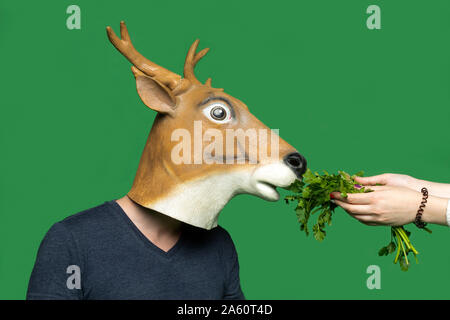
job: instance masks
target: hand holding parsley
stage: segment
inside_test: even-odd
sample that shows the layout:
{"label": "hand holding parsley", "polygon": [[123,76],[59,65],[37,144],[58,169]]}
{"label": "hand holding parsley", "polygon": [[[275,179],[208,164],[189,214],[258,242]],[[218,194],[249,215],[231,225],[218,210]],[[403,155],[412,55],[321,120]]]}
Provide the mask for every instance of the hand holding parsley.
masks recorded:
{"label": "hand holding parsley", "polygon": [[399,226],[408,224],[414,221],[417,210],[422,198],[422,193],[403,187],[381,186],[365,186],[376,192],[372,192],[365,194],[350,194],[345,198],[340,196],[339,192],[332,193],[331,196],[335,198],[335,203],[341,207],[353,217],[364,224],[371,225]]}
{"label": "hand holding parsley", "polygon": [[[352,176],[342,171],[337,174],[330,174],[324,170],[324,175],[320,175],[312,172],[308,169],[303,177],[303,181],[296,180],[288,189],[295,194],[285,197],[286,202],[293,201],[298,202],[295,209],[300,226],[300,229],[308,235],[309,231],[308,223],[311,216],[319,211],[318,218],[312,229],[315,239],[322,242],[326,236],[325,225],[331,225],[332,218],[332,214],[338,205],[331,199],[330,195],[335,195],[339,204],[345,209],[345,206],[350,206],[350,202],[364,202],[367,197],[359,196],[358,193],[366,193],[377,189],[379,190],[386,187],[375,186],[368,188],[360,185],[354,180],[362,176],[364,172],[360,172]],[[398,262],[403,271],[407,271],[410,264],[408,257],[409,253],[413,254],[417,262],[417,251],[410,242],[409,237],[410,233],[401,226],[393,226],[391,229],[391,240],[387,246],[382,248],[379,252],[380,256],[387,255],[395,252],[394,264]],[[353,203],[351,213],[355,218],[368,224],[377,224],[372,214],[359,214],[358,210],[362,204]],[[408,223],[412,221],[405,220],[400,222]],[[411,197],[416,196],[411,194]]]}

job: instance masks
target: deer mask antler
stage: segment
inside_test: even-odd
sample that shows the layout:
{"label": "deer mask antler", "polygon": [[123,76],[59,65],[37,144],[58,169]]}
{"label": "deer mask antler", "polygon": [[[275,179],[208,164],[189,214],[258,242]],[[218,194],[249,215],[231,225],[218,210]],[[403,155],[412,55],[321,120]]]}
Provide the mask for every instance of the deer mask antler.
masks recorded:
{"label": "deer mask antler", "polygon": [[[110,41],[115,47],[126,58],[138,69],[145,74],[157,80],[166,86],[172,91],[181,92],[191,85],[196,84],[201,84],[199,80],[195,77],[194,70],[196,64],[210,49],[206,48],[196,53],[197,48],[199,43],[198,39],[192,44],[186,57],[184,68],[184,79],[179,75],[168,70],[152,62],[139,53],[134,47],[131,41],[125,22],[121,20],[120,25],[120,29],[121,39],[116,35],[110,26],[107,27],[107,34]],[[206,85],[211,86],[211,80],[207,79]]]}
{"label": "deer mask antler", "polygon": [[177,86],[181,79],[181,76],[166,69],[150,61],[140,54],[134,47],[132,43],[126,26],[124,21],[121,21],[120,28],[121,39],[116,35],[110,26],[107,27],[107,34],[110,41],[122,54],[126,58],[138,69],[145,74],[157,80],[173,90]]}
{"label": "deer mask antler", "polygon": [[206,55],[210,48],[206,48],[202,50],[197,53],[196,52],[199,42],[197,38],[191,46],[186,57],[184,68],[184,78],[188,80],[192,83],[199,84],[201,84],[199,80],[195,77],[194,70],[195,67],[198,61]]}

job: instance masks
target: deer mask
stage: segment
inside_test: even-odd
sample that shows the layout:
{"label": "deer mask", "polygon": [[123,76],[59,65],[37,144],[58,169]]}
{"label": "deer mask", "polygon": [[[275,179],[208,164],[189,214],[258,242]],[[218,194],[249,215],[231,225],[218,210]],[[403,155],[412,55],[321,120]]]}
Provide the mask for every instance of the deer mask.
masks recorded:
{"label": "deer mask", "polygon": [[218,215],[227,202],[235,195],[245,193],[255,195],[270,201],[279,200],[279,195],[275,188],[288,186],[306,170],[306,161],[296,150],[251,114],[243,102],[225,93],[223,89],[212,88],[210,78],[203,84],[194,76],[194,66],[210,49],[203,49],[197,53],[198,39],[193,43],[186,56],[183,77],[155,64],[136,51],[130,39],[125,23],[120,24],[121,38],[117,37],[111,28],[107,26],[107,34],[111,42],[132,64],[132,71],[136,80],[137,92],[145,105],[158,113],[149,134],[132,187],[128,195],[134,202],[186,223],[209,230],[217,225]]}

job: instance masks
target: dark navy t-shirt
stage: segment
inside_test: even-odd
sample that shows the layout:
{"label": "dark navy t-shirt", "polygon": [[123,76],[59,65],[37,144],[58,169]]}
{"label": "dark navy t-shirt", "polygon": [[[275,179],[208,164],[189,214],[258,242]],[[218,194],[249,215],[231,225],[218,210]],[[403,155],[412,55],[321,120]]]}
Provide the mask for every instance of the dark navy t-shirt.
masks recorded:
{"label": "dark navy t-shirt", "polygon": [[53,225],[47,233],[40,246],[28,286],[27,299],[245,299],[240,286],[238,257],[233,243],[227,231],[219,226],[209,231],[183,224],[183,229],[180,238],[173,248],[166,252],[156,246],[143,235],[115,201],[108,201],[101,205],[71,216]]}

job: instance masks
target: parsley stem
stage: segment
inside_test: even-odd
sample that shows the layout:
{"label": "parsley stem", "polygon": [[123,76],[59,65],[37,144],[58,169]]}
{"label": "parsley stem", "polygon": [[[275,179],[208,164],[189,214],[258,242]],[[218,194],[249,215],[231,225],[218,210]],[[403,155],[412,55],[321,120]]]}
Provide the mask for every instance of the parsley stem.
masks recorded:
{"label": "parsley stem", "polygon": [[409,242],[405,236],[402,232],[402,229],[400,228],[396,228],[396,232],[397,232],[404,242],[404,243],[408,249],[411,249]]}
{"label": "parsley stem", "polygon": [[[401,249],[397,234],[394,235],[398,238],[393,238],[396,240],[397,246],[397,251],[396,256],[394,260],[394,264],[395,264],[399,261],[398,260],[400,253]],[[393,229],[394,231],[395,233],[395,229]]]}
{"label": "parsley stem", "polygon": [[[407,265],[409,265],[409,260],[408,262],[407,254],[402,240],[400,237],[399,242],[400,240],[400,245],[402,249],[405,260]],[[398,234],[397,236],[399,236]]]}
{"label": "parsley stem", "polygon": [[405,241],[408,247],[415,255],[418,254],[418,251],[414,248],[409,239],[409,238],[405,232],[406,231],[402,228],[404,227],[398,227],[398,231],[400,235]]}

